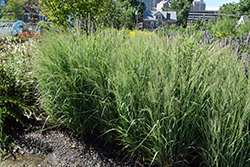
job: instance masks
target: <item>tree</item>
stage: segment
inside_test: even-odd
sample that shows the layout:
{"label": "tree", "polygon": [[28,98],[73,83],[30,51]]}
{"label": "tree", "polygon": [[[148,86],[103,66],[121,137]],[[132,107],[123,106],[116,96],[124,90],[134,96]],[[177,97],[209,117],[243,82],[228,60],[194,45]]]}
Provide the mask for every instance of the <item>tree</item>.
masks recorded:
{"label": "tree", "polygon": [[114,2],[111,0],[40,0],[39,3],[41,4],[40,8],[42,9],[41,12],[43,15],[47,17],[48,21],[52,21],[54,24],[59,25],[69,25],[68,21],[69,17],[73,20],[75,20],[78,18],[82,18],[86,20],[86,22],[90,20],[96,23],[101,24],[105,24],[106,22],[105,20],[111,17],[111,16],[114,12]]}
{"label": "tree", "polygon": [[220,14],[224,13],[222,14],[235,14],[239,13],[238,7],[238,3],[233,2],[231,3],[232,2],[224,4],[220,7],[219,12]]}
{"label": "tree", "polygon": [[[145,3],[141,3],[137,0],[121,0],[116,3],[116,11],[115,15],[112,18],[112,27],[120,29],[118,28],[125,27],[131,29],[135,28],[136,23],[138,20],[142,20],[143,16],[143,12],[146,10],[146,6]],[[137,15],[135,14],[136,12],[137,10]]]}
{"label": "tree", "polygon": [[0,15],[1,15],[0,17],[6,19],[10,19],[15,20],[20,19],[21,15],[22,17],[23,15],[24,10],[22,9],[25,2],[35,3],[34,2],[34,0],[10,0],[6,1],[7,5],[3,8]]}
{"label": "tree", "polygon": [[193,0],[178,0],[173,2],[172,1],[170,8],[170,10],[174,10],[177,11],[177,20],[176,24],[180,26],[186,27],[187,25],[187,21],[189,14],[189,13]]}
{"label": "tree", "polygon": [[22,16],[22,14],[24,11],[22,8],[22,7],[25,2],[26,1],[20,0],[8,0],[7,5],[2,9],[1,13],[1,17],[5,19],[9,19],[16,20]]}
{"label": "tree", "polygon": [[250,0],[240,0],[239,4],[238,2],[239,12],[242,14],[246,14],[250,15],[249,11],[250,13]]}
{"label": "tree", "polygon": [[[40,0],[42,10],[41,13],[47,17],[48,21],[52,21],[54,23],[58,25],[69,25],[69,16],[72,20],[76,20],[78,18],[82,18],[85,20],[85,24],[91,20],[97,25],[104,25],[102,26],[112,25],[117,28],[124,26],[131,28],[135,26],[135,19],[136,21],[135,12],[136,8],[139,6],[140,2],[136,0],[121,0],[117,1],[113,0]],[[140,7],[139,12],[142,13],[146,8],[144,2]],[[142,18],[143,14],[141,14]],[[90,20],[89,18],[90,15]]]}

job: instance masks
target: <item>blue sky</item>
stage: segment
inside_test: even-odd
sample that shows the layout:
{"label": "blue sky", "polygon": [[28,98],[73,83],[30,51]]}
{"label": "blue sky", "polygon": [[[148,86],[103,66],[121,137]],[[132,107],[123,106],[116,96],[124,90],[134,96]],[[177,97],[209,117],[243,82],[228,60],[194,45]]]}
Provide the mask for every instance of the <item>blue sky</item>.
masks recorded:
{"label": "blue sky", "polygon": [[[221,6],[226,3],[232,2],[236,2],[236,3],[240,1],[238,0],[203,0],[206,4],[206,10],[219,10],[219,6]],[[200,0],[195,0],[198,1]]]}

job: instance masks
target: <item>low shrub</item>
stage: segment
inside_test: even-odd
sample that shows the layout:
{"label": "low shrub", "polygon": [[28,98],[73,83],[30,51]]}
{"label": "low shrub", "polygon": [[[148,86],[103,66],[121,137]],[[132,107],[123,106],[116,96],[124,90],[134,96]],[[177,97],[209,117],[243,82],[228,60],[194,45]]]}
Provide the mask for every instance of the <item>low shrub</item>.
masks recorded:
{"label": "low shrub", "polygon": [[24,115],[28,117],[34,116],[32,115],[36,113],[37,90],[36,92],[36,79],[31,76],[31,66],[30,61],[33,57],[33,55],[30,55],[36,46],[35,42],[31,40],[27,42],[23,43],[21,41],[13,39],[12,37],[6,37],[4,41],[1,41],[1,45],[2,49],[0,52],[0,126],[0,141],[1,145],[4,145],[4,141],[6,141],[6,135],[3,134],[3,130],[5,123],[5,118],[14,119],[19,121],[25,125],[27,125],[27,122],[24,122],[23,119]]}

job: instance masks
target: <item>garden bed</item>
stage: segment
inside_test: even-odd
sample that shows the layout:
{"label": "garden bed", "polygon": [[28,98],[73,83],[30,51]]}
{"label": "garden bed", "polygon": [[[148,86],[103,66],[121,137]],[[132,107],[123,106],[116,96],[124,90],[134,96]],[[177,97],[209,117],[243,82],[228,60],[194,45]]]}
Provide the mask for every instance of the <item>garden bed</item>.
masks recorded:
{"label": "garden bed", "polygon": [[8,120],[6,126],[5,132],[9,137],[8,142],[10,146],[6,154],[1,156],[0,161],[0,166],[11,166],[19,167],[17,166],[35,167],[33,166],[50,167],[58,166],[69,167],[75,166],[82,167],[118,167],[139,166],[143,166],[138,163],[132,162],[125,164],[129,160],[125,156],[114,154],[120,151],[117,146],[111,145],[105,147],[102,142],[92,138],[81,139],[71,136],[69,132],[65,129],[59,128],[55,128],[43,131],[43,123],[33,122],[33,127],[29,131],[21,124],[15,121]]}

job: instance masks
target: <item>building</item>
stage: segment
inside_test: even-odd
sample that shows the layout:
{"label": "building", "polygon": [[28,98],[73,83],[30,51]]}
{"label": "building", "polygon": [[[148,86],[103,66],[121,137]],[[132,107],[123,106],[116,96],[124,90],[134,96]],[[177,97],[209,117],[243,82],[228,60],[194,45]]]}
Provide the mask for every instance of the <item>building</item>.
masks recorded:
{"label": "building", "polygon": [[207,21],[212,18],[217,18],[215,17],[219,16],[218,11],[211,10],[197,11],[193,11],[195,10],[191,11],[190,10],[188,18],[188,22],[194,23],[195,22],[199,19],[200,20]]}
{"label": "building", "polygon": [[23,6],[23,9],[24,11],[20,19],[21,20],[26,23],[34,23],[38,22],[40,18],[39,17],[39,13],[40,13],[38,9],[36,4],[31,3],[27,2],[25,2]]}
{"label": "building", "polygon": [[206,7],[206,3],[202,0],[198,1],[193,1],[193,3],[192,3],[190,11],[205,11]]}
{"label": "building", "polygon": [[177,16],[175,11],[150,11],[146,10],[148,11],[144,11],[143,17],[143,21],[141,26],[143,30],[144,29],[152,30],[159,27],[165,27],[166,25],[170,25],[175,24],[175,23],[177,20]]}
{"label": "building", "polygon": [[146,10],[150,11],[154,9],[152,8],[156,8],[158,2],[162,1],[160,0],[139,0],[140,2],[144,2],[146,5]]}
{"label": "building", "polygon": [[156,6],[156,8],[152,9],[156,11],[161,11],[163,8],[168,9],[170,8],[171,2],[172,1],[167,1],[163,0],[163,1],[158,2]]}

